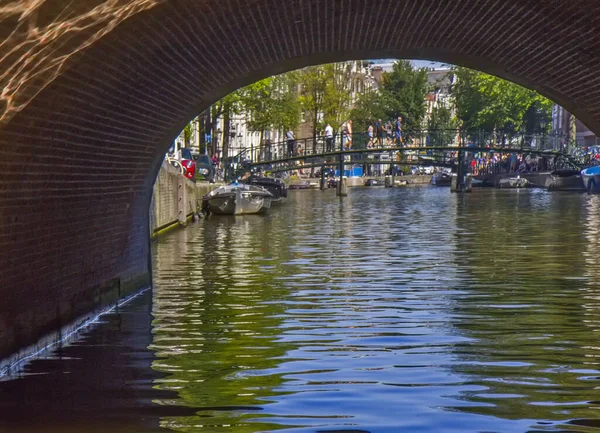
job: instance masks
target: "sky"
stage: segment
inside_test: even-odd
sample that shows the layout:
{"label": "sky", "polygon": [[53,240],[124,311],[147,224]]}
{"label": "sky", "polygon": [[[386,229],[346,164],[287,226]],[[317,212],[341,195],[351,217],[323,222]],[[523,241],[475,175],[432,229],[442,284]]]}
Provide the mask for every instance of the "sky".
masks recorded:
{"label": "sky", "polygon": [[[423,60],[410,60],[414,67],[419,68],[427,67],[437,69],[447,67],[447,64],[442,63],[433,61]],[[373,62],[377,64],[380,63],[392,63],[397,59],[374,59]]]}

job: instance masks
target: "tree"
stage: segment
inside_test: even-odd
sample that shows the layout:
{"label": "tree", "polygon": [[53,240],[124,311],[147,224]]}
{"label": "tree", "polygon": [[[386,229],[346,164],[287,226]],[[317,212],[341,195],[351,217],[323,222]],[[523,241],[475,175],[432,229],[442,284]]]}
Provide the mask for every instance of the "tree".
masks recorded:
{"label": "tree", "polygon": [[255,83],[240,90],[242,110],[246,113],[246,119],[249,130],[261,133],[260,142],[263,143],[264,132],[273,128],[281,131],[286,128],[296,128],[300,121],[300,105],[297,92],[298,82],[297,73],[292,72],[287,74],[271,77]]}
{"label": "tree", "polygon": [[324,66],[311,66],[303,69],[300,74],[300,96],[299,100],[303,111],[308,117],[312,125],[312,132],[313,138],[316,138],[318,130],[322,129],[322,125],[320,122],[320,115],[323,113],[325,105],[324,101],[327,84],[327,76]]}
{"label": "tree", "polygon": [[353,121],[355,131],[359,132],[363,132],[367,131],[369,125],[374,123],[378,118],[386,118],[386,114],[382,103],[381,102],[381,97],[379,93],[374,91],[372,92],[367,92],[360,95],[353,108],[350,113],[350,117]]}
{"label": "tree", "polygon": [[456,121],[450,108],[443,106],[438,106],[433,109],[427,123],[428,135],[426,144],[429,146],[446,146],[452,143],[456,136]]}
{"label": "tree", "polygon": [[261,135],[260,140],[262,142],[264,131],[270,129],[274,122],[274,112],[276,108],[273,98],[273,76],[257,82],[241,89],[241,104],[246,114],[246,122],[249,129],[255,132],[260,132]]}
{"label": "tree", "polygon": [[381,107],[384,114],[384,119],[395,119],[400,116],[403,117],[404,128],[406,131],[417,130],[422,128],[426,113],[425,97],[427,92],[427,74],[425,69],[414,69],[409,60],[400,60],[394,63],[392,72],[384,74],[380,94]]}
{"label": "tree", "polygon": [[295,129],[300,122],[301,116],[301,107],[298,92],[298,86],[299,74],[296,70],[288,73],[280,75],[274,77],[272,97],[275,105],[272,128],[282,131],[287,128]]}
{"label": "tree", "polygon": [[212,148],[211,153],[216,153],[217,149],[217,141],[218,137],[217,130],[218,120],[223,117],[224,128],[223,135],[223,146],[222,151],[223,159],[228,158],[228,153],[230,138],[230,122],[232,115],[238,113],[240,108],[240,100],[241,98],[240,91],[236,91],[226,96],[211,106],[210,110],[211,114],[211,119],[210,126],[212,137]]}
{"label": "tree", "polygon": [[349,118],[351,105],[352,65],[344,62],[304,68],[300,74],[300,87],[301,91],[300,102],[303,110],[312,126],[312,134],[314,139],[318,135],[318,131],[322,131],[327,123],[331,124],[336,129]]}
{"label": "tree", "polygon": [[193,132],[193,125],[194,119],[192,122],[188,123],[185,127],[183,131],[184,135],[184,139],[186,147],[189,147],[191,140]]}
{"label": "tree", "polygon": [[230,133],[231,129],[231,117],[236,114],[239,114],[240,110],[240,106],[241,96],[239,91],[236,91],[227,96],[223,100],[223,123],[224,127],[223,134],[223,141],[222,156],[223,160],[227,160],[230,145],[231,135]]}
{"label": "tree", "polygon": [[335,63],[333,64],[324,65],[324,73],[326,81],[323,102],[323,123],[321,129],[328,123],[336,127],[340,125],[349,118],[351,101],[352,69],[352,64],[348,63]]}
{"label": "tree", "polygon": [[551,116],[552,102],[534,91],[494,76],[461,67],[457,67],[454,71],[457,79],[453,90],[453,94],[458,118],[462,128],[469,130],[477,130],[491,132],[501,131],[508,134],[524,133],[531,134],[541,132],[549,127],[549,120]]}

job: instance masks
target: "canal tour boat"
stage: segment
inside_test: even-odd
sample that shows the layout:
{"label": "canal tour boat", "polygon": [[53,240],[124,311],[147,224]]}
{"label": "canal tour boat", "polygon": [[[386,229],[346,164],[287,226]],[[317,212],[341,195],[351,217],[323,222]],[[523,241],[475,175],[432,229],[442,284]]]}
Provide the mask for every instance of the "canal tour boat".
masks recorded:
{"label": "canal tour boat", "polygon": [[600,166],[593,166],[585,169],[581,171],[581,176],[583,183],[584,188],[590,193],[600,193]]}
{"label": "canal tour boat", "polygon": [[207,216],[211,213],[217,214],[232,215],[257,214],[266,212],[270,207],[273,196],[270,192],[259,186],[251,185],[235,182],[235,183],[215,189],[203,197],[202,202],[202,212]]}

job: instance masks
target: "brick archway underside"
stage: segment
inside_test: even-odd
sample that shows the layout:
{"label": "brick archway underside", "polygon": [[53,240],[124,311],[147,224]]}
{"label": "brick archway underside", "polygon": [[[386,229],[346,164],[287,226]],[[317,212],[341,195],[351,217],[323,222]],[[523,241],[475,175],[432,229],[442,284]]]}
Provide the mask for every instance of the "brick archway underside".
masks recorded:
{"label": "brick archway underside", "polygon": [[169,143],[193,115],[229,92],[263,77],[312,64],[354,59],[396,57],[439,60],[476,68],[534,88],[571,110],[593,130],[600,134],[600,3],[596,0],[110,0],[0,0],[0,7],[0,199],[0,358],[36,341],[41,336],[148,282],[149,263],[148,210],[152,184]]}

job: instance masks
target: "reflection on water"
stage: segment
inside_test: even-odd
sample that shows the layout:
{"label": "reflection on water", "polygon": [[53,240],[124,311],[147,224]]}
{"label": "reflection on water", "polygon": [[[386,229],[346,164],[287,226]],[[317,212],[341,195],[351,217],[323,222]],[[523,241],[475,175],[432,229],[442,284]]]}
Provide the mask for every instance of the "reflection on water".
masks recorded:
{"label": "reflection on water", "polygon": [[[290,194],[290,201],[264,217],[214,217],[167,236],[155,245],[155,289],[152,300],[153,325],[114,329],[112,317],[72,348],[80,363],[109,384],[110,392],[90,385],[96,399],[81,398],[115,410],[122,431],[150,431],[155,427],[185,432],[255,432],[276,430],[286,432],[395,432],[402,431],[487,432],[586,432],[600,430],[600,341],[600,269],[597,259],[600,235],[600,197],[532,191],[484,190],[468,195],[451,195],[446,188],[356,189],[344,200],[335,199],[332,191],[298,191]],[[70,395],[75,384],[65,378],[73,360],[59,360],[48,365],[36,361],[19,380],[0,383],[0,431],[4,409],[12,407],[11,427],[27,425],[26,414],[42,404],[44,397],[24,389],[39,389],[44,377],[55,377],[56,395]],[[146,378],[133,382],[142,396],[136,409],[129,381],[116,381],[127,358],[147,360],[133,363],[127,374]],[[96,341],[103,338],[119,349],[120,357],[89,364],[107,349]],[[66,414],[61,419],[64,433],[68,425],[86,425],[80,418]],[[113,426],[101,416],[91,416],[89,423]],[[6,403],[14,392],[25,397],[18,405]],[[96,383],[80,373],[77,380]]]}

